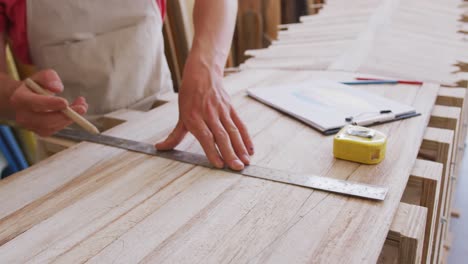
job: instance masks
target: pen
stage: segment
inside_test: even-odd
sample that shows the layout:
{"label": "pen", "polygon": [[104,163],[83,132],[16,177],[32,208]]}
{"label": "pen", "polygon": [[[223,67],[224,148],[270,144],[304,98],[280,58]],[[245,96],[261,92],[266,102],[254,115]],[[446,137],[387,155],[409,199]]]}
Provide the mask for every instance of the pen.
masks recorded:
{"label": "pen", "polygon": [[393,80],[361,80],[357,81],[353,81],[341,82],[342,84],[349,85],[361,85],[378,84],[397,84],[400,82]]}
{"label": "pen", "polygon": [[[424,83],[419,81],[399,80],[392,80],[395,82],[401,84],[421,85]],[[359,77],[355,79],[357,80],[366,81],[383,81],[385,80],[374,78],[367,78]]]}
{"label": "pen", "polygon": [[374,125],[375,124],[387,122],[396,118],[395,114],[391,113],[386,113],[388,114],[385,114],[370,118],[362,120],[357,120],[359,121],[352,122],[353,125],[364,126]]}

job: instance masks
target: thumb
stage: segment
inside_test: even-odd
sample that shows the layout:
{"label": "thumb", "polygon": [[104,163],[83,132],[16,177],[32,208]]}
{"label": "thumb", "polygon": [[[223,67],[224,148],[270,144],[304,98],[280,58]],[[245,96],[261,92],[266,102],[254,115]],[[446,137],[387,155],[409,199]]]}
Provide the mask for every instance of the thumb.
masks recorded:
{"label": "thumb", "polygon": [[175,148],[183,139],[187,133],[188,132],[183,123],[179,119],[179,121],[174,129],[171,133],[164,141],[159,143],[155,145],[158,150],[170,150]]}
{"label": "thumb", "polygon": [[60,78],[57,73],[53,70],[44,70],[38,72],[31,77],[31,78],[43,87],[48,90],[54,93],[55,94],[60,93],[63,91],[64,87],[62,82]]}

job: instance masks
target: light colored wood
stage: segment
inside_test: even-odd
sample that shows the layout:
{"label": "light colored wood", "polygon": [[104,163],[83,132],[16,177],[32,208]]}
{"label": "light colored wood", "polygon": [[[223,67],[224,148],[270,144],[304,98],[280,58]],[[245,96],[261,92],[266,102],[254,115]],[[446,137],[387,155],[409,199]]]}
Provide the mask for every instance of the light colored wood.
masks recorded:
{"label": "light colored wood", "polygon": [[[337,80],[349,75],[342,73],[287,72],[281,71],[245,71],[227,76],[225,86],[241,116],[254,136],[256,154],[252,158],[253,164],[295,172],[307,172],[325,176],[387,186],[390,190],[387,199],[380,203],[240,176],[236,174],[202,168],[95,144],[82,143],[65,150],[47,160],[0,183],[0,262],[24,261],[41,262],[74,263],[86,261],[98,263],[170,262],[174,263],[267,262],[293,262],[300,263],[316,261],[359,263],[376,262],[385,240],[417,155],[438,89],[438,85],[426,84],[422,87],[399,85],[360,88],[414,106],[423,116],[375,127],[388,135],[388,147],[386,159],[380,165],[368,166],[334,159],[331,152],[333,138],[324,136],[304,125],[247,97],[244,89],[255,86],[276,84],[334,75]],[[146,113],[144,118],[127,122],[110,130],[106,134],[148,142],[156,142],[168,134],[177,120],[177,104],[173,101]],[[202,148],[189,136],[179,148],[200,153]]]}
{"label": "light colored wood", "polygon": [[265,38],[267,38],[268,46],[274,40],[276,40],[278,36],[278,27],[281,23],[281,0],[268,0],[263,2],[263,15],[265,22],[264,26]]}
{"label": "light colored wood", "polygon": [[[450,165],[452,144],[454,135],[454,132],[450,130],[428,127],[425,132],[423,141],[421,147],[420,156],[422,156],[433,161],[438,162],[443,164],[443,172],[440,184],[439,201],[439,205],[437,209],[435,227],[436,231],[432,251],[431,263],[439,261],[439,253],[445,236],[447,216],[447,207],[449,194],[448,193],[451,179],[450,178]],[[423,156],[422,153],[426,153]]]}
{"label": "light colored wood", "polygon": [[[411,79],[438,82],[448,85],[466,86],[466,76],[457,72],[463,67],[458,62],[467,60],[466,45],[459,31],[462,23],[459,19],[462,13],[458,0],[441,2],[436,0],[423,1],[419,0],[400,1],[396,0],[368,1],[353,1],[351,6],[345,1],[328,1],[317,15],[301,17],[301,23],[285,25],[286,31],[279,32],[279,40],[269,47],[258,51],[247,51],[254,57],[241,66],[245,68],[268,68],[321,70],[325,69],[334,70],[357,71],[388,76],[400,79]],[[431,17],[431,21],[427,21],[427,17]],[[428,57],[428,52],[434,55]]]}
{"label": "light colored wood", "polygon": [[466,89],[464,88],[451,88],[441,87],[439,91],[439,92],[436,103],[438,105],[442,105],[462,108],[463,106],[464,99],[466,95]]}
{"label": "light colored wood", "polygon": [[456,157],[454,160],[455,164],[454,173],[455,178],[458,174],[459,176],[460,164],[464,154],[465,145],[467,133],[468,121],[468,105],[465,100],[467,89],[465,88],[446,88],[442,87],[439,91],[439,94],[437,99],[436,104],[441,105],[453,107],[457,107],[461,108],[461,111],[459,119],[459,131],[457,136],[457,143],[454,148],[456,151]]}
{"label": "light colored wood", "polygon": [[[441,88],[437,100],[438,106],[434,106],[430,126],[438,128],[449,129],[453,131],[452,143],[447,145],[449,141],[436,143],[431,147],[421,149],[420,156],[433,160],[439,160],[445,164],[443,177],[444,183],[439,194],[444,197],[440,202],[438,222],[442,216],[443,221],[448,220],[454,187],[455,179],[459,173],[459,165],[464,153],[468,124],[468,107],[465,100],[468,83],[467,66],[466,39],[459,31],[465,28],[466,17],[459,19],[466,11],[459,0],[437,1],[412,0],[406,1],[389,0],[381,1],[360,0],[349,2],[342,0],[329,0],[323,6],[318,15],[301,17],[301,23],[282,25],[277,40],[269,48],[245,52],[253,57],[242,64],[241,69],[269,69],[274,68],[294,71],[307,69],[324,70],[341,70],[377,74],[399,79],[430,80],[452,87]],[[438,227],[435,236],[438,243],[443,243],[449,223],[442,222]],[[443,156],[448,147],[452,149],[450,155]],[[431,21],[426,20],[431,16]],[[427,147],[426,142],[422,144]]]}
{"label": "light colored wood", "polygon": [[440,183],[444,166],[440,163],[418,159],[416,161],[401,201],[405,203],[422,206],[427,208],[427,217],[423,248],[421,263],[430,263],[432,251],[432,245],[434,242],[434,234],[437,232],[435,222],[438,217],[436,214],[439,201]]}
{"label": "light colored wood", "polygon": [[[384,247],[382,254],[379,257],[378,263],[422,263],[422,252],[426,220],[427,208],[419,206],[402,203],[401,202],[391,225]],[[387,249],[385,247],[392,247],[397,248],[397,250]]]}
{"label": "light colored wood", "polygon": [[[462,114],[461,112],[461,108],[457,107],[442,106],[436,105],[433,110],[429,124],[430,127],[434,127],[448,129],[453,131],[454,135],[452,143],[452,152],[451,157],[449,162],[450,166],[449,171],[449,179],[447,188],[447,192],[446,205],[447,211],[445,214],[447,219],[450,220],[450,213],[452,210],[452,202],[454,198],[454,193],[456,189],[456,176],[457,178],[456,169],[459,165],[457,161],[462,160],[457,157],[460,153],[458,146],[459,146],[460,120]],[[451,221],[447,221],[446,229],[449,230]]]}

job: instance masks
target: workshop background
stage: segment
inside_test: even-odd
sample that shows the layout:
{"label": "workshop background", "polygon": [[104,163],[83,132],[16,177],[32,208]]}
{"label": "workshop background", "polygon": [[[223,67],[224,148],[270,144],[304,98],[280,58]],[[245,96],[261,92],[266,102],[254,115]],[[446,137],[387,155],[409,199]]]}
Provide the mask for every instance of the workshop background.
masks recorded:
{"label": "workshop background", "polygon": [[[251,56],[246,56],[246,51],[267,48],[278,38],[278,31],[287,27],[281,25],[299,23],[301,16],[313,16],[320,13],[324,3],[319,0],[239,0],[239,7],[237,24],[230,55],[226,67],[225,75],[228,75],[239,71],[239,67]],[[1,121],[0,130],[0,171],[3,178],[20,171],[55,153],[64,149],[48,142],[38,142],[36,136],[28,131],[15,127],[13,123],[8,121]],[[174,90],[177,91],[181,82],[184,63],[190,48],[193,35],[192,12],[194,0],[168,0],[167,5],[167,14],[164,26],[164,30],[166,53],[174,82]],[[455,197],[451,214],[450,236],[451,240],[447,240],[444,247],[448,254],[448,263],[465,263],[468,258],[468,191],[468,156],[466,152],[462,159],[456,185]],[[32,71],[17,63],[8,50],[7,56],[9,73],[17,79],[22,79]],[[459,61],[459,73],[468,73],[467,62]],[[459,18],[460,23],[468,24],[468,11],[465,11],[464,15]],[[468,38],[467,26],[461,27],[458,33]],[[117,120],[109,119],[108,129],[121,123]],[[467,87],[467,81],[460,79],[459,87]]]}

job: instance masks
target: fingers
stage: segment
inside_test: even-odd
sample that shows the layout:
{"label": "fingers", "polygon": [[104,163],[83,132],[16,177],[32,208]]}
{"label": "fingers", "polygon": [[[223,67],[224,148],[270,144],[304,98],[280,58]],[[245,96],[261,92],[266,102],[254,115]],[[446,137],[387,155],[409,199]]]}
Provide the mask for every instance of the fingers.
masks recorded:
{"label": "fingers", "polygon": [[231,115],[232,120],[239,131],[240,134],[243,141],[243,143],[249,154],[252,155],[254,154],[254,145],[247,128],[238,115],[236,111],[232,108],[230,112],[230,117]]}
{"label": "fingers", "polygon": [[[61,112],[69,106],[67,100],[59,97],[39,95],[30,90],[23,82],[10,98],[10,102],[15,112],[17,123],[26,128],[37,133],[41,136],[48,136],[64,128],[73,122]],[[31,77],[35,81],[44,88],[54,93],[59,93],[63,91],[64,87],[59,77],[55,71],[51,70],[45,70],[37,73]],[[88,108],[86,101],[83,97],[78,97],[70,106],[74,111],[82,115],[86,113]]]}
{"label": "fingers", "polygon": [[[28,111],[23,109],[16,112],[16,121],[22,126],[36,133],[41,136],[46,137],[51,135],[71,124],[73,122],[69,118],[60,111],[46,112],[40,112]],[[88,106],[84,98],[78,97],[73,103],[70,107],[79,114],[84,115],[87,111]]]}
{"label": "fingers", "polygon": [[36,94],[27,88],[22,85],[12,96],[10,100],[12,105],[16,108],[24,109],[28,109],[34,112],[45,112],[58,111],[62,110],[66,108],[68,104],[66,100],[62,98],[57,97],[45,96]]}
{"label": "fingers", "polygon": [[215,139],[213,135],[208,127],[202,120],[197,121],[192,121],[195,127],[191,128],[191,132],[200,143],[206,155],[209,160],[215,167],[220,168],[224,168],[224,163],[219,154],[215,143]]}
{"label": "fingers", "polygon": [[24,127],[35,132],[36,133],[41,136],[46,137],[51,135],[69,125],[73,122],[60,112],[42,113],[37,113],[31,112],[26,116],[17,116],[17,121]]}
{"label": "fingers", "polygon": [[227,115],[222,115],[221,120],[222,124],[229,137],[231,144],[234,149],[236,156],[244,163],[242,164],[249,165],[250,163],[250,159],[249,154],[241,136],[240,131],[231,118]]}
{"label": "fingers", "polygon": [[86,113],[88,109],[88,105],[84,97],[78,97],[70,106],[74,111],[81,115],[87,114]]}
{"label": "fingers", "polygon": [[175,148],[182,141],[189,130],[199,142],[210,162],[217,168],[223,168],[225,163],[233,170],[242,170],[245,166],[250,164],[250,159],[249,154],[253,154],[253,145],[249,135],[245,126],[240,120],[234,111],[232,115],[227,111],[220,111],[220,113],[212,108],[206,112],[204,118],[191,115],[191,120],[186,120],[186,126],[182,118],[168,137],[162,142],[155,145],[158,150],[169,150]]}
{"label": "fingers", "polygon": [[43,70],[33,75],[31,78],[44,88],[54,93],[60,93],[63,91],[64,87],[62,82],[60,78],[57,73],[53,70]]}
{"label": "fingers", "polygon": [[231,169],[236,170],[242,170],[244,167],[244,162],[242,162],[236,154],[232,145],[230,135],[226,130],[220,120],[221,118],[210,113],[206,121],[209,128],[211,132],[214,137],[214,140],[221,154],[223,159]]}
{"label": "fingers", "polygon": [[181,121],[179,121],[174,129],[171,133],[164,141],[157,144],[156,143],[156,148],[159,150],[170,150],[176,147],[183,139],[187,133],[188,132],[185,127]]}
{"label": "fingers", "polygon": [[[65,99],[57,97],[39,95],[29,90],[29,88],[23,83],[15,92],[11,97],[10,100],[12,104],[15,109],[28,109],[34,112],[44,112],[59,111],[65,109],[69,103]],[[55,71],[51,70],[47,70],[36,73],[32,78],[37,82],[44,88],[54,93],[58,93],[63,91],[63,85],[59,77]]]}

